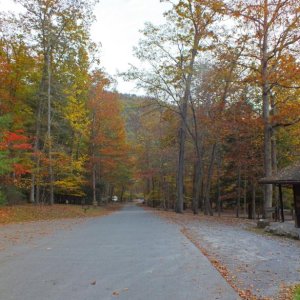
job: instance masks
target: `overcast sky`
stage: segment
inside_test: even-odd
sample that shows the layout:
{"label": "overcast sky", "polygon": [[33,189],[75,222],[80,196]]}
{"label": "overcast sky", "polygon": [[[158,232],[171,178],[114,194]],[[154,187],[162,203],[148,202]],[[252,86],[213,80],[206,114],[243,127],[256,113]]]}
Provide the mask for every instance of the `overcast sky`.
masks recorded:
{"label": "overcast sky", "polygon": [[[113,76],[119,71],[126,71],[129,63],[136,63],[132,55],[132,47],[137,44],[140,36],[139,30],[143,28],[144,23],[149,21],[157,25],[164,22],[163,12],[167,9],[168,5],[157,0],[100,0],[100,2],[95,8],[95,14],[97,18],[97,22],[93,25],[91,33],[92,39],[96,42],[101,42],[102,46],[101,54],[102,65],[109,74]],[[124,82],[118,77],[118,91],[125,93],[137,93],[133,84]],[[1,11],[16,10],[16,5],[14,5],[12,0],[0,0],[0,7]]]}

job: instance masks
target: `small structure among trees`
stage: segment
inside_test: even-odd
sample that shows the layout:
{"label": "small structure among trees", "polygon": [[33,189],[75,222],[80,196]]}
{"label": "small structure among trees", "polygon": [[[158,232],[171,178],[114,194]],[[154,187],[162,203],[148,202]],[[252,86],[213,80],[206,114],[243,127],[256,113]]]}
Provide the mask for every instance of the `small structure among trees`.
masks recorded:
{"label": "small structure among trees", "polygon": [[283,169],[273,176],[262,178],[259,182],[263,184],[273,184],[279,187],[279,201],[281,213],[281,219],[284,223],[283,199],[282,194],[282,186],[293,186],[294,198],[295,220],[295,226],[300,229],[300,161],[295,164],[290,166]]}

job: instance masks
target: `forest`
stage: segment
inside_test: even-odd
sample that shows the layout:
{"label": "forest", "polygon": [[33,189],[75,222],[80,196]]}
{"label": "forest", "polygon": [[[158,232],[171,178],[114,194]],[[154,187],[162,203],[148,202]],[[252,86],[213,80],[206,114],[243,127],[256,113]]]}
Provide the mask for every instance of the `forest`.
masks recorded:
{"label": "forest", "polygon": [[[273,175],[281,168],[296,163],[299,157],[300,109],[300,6],[298,0],[231,0],[198,0],[160,1],[170,3],[171,7],[165,14],[165,23],[162,27],[147,22],[141,32],[141,40],[132,51],[141,63],[118,75],[126,80],[135,82],[145,96],[121,94],[114,87],[114,79],[102,69],[100,58],[101,48],[90,38],[90,27],[94,20],[93,7],[97,0],[16,0],[24,8],[20,14],[0,13],[0,174],[1,178],[0,205],[27,202],[39,204],[70,203],[86,203],[96,205],[108,202],[114,194],[122,201],[143,197],[146,203],[181,213],[187,208],[210,215],[221,212],[226,207],[234,209],[237,216],[243,214],[253,218],[278,202],[278,191],[270,185],[260,186],[258,180]],[[287,192],[286,208],[291,201]]]}

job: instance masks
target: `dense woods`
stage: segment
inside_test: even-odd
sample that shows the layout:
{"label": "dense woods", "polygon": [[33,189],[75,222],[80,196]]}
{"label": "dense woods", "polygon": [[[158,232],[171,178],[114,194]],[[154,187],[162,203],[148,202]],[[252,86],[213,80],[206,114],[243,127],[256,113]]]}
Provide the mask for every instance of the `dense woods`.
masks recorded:
{"label": "dense woods", "polygon": [[200,208],[206,214],[213,215],[213,207],[220,213],[223,205],[235,207],[237,217],[242,211],[253,217],[258,212],[262,215],[278,201],[278,190],[272,190],[272,185],[266,185],[264,191],[258,184],[258,179],[276,174],[278,168],[288,165],[297,160],[299,154],[297,133],[299,129],[299,48],[300,32],[299,3],[295,1],[267,0],[232,1],[208,1],[183,0],[175,2],[164,1],[172,4],[172,9],[166,13],[166,25],[157,27],[152,24],[147,24],[142,32],[143,36],[139,44],[135,49],[135,54],[144,68],[132,66],[124,76],[129,80],[134,80],[154,99],[146,101],[143,124],[140,128],[141,134],[150,145],[143,145],[142,160],[147,163],[142,173],[145,179],[146,192],[153,205],[171,206],[178,212],[182,212],[184,204],[190,206],[196,214]]}
{"label": "dense woods", "polygon": [[108,200],[115,194],[122,200],[142,196],[150,205],[173,209],[180,213],[188,206],[197,214],[201,209],[205,214],[221,213],[224,207],[235,208],[236,215],[247,214],[252,217],[275,204],[279,193],[268,184],[264,190],[258,183],[259,178],[276,174],[277,170],[296,161],[299,155],[300,71],[299,59],[300,23],[300,6],[297,0],[249,0],[245,1],[197,0],[163,1],[170,3],[170,10],[165,14],[166,22],[162,27],[147,23],[141,33],[142,38],[133,51],[141,63],[138,67],[132,66],[122,77],[134,81],[146,96],[122,95],[112,91],[110,78],[101,68],[98,48],[90,38],[90,27],[94,19],[92,10],[96,1],[41,0],[17,1],[23,8],[21,15],[0,14],[0,170],[1,180],[0,203],[13,203],[22,199],[34,203],[71,202],[97,204]]}
{"label": "dense woods", "polygon": [[117,94],[107,91],[110,81],[100,68],[97,47],[90,39],[89,30],[94,17],[92,13],[94,1],[70,1],[64,0],[19,1],[23,8],[21,15],[1,15],[0,64],[0,75],[1,171],[1,203],[14,202],[24,198],[33,203],[50,203],[88,199],[94,204],[113,193],[124,193],[124,187],[131,178],[130,161],[128,157],[129,147],[126,140],[125,127],[121,113],[121,105]]}

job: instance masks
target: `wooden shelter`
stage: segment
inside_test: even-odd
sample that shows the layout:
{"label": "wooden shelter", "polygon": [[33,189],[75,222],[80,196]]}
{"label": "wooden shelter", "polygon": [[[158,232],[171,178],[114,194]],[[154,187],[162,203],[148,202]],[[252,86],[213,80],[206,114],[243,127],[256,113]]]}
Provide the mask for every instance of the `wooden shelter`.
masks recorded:
{"label": "wooden shelter", "polygon": [[273,184],[279,187],[279,196],[281,216],[281,220],[284,222],[283,202],[282,193],[282,186],[293,186],[294,198],[295,220],[295,226],[300,229],[300,162],[295,164],[283,169],[273,176],[269,177],[262,178],[258,183],[265,184]]}

